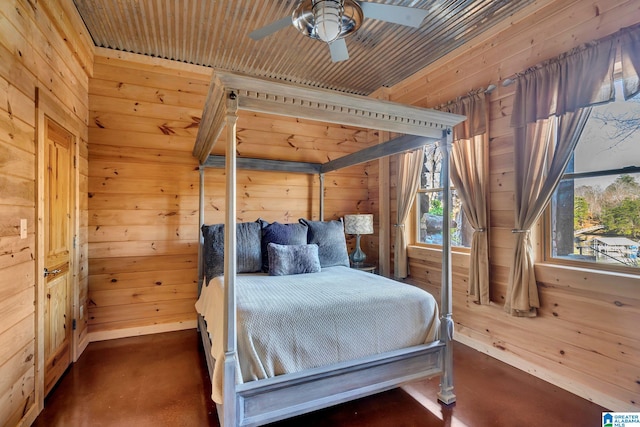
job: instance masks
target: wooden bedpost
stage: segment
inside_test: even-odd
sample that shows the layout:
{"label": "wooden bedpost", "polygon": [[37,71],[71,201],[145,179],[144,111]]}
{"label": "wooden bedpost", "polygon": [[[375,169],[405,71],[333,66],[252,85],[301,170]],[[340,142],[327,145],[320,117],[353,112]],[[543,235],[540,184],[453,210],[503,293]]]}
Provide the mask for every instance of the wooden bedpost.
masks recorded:
{"label": "wooden bedpost", "polygon": [[236,367],[237,355],[236,300],[235,285],[237,268],[236,261],[236,133],[238,102],[237,94],[233,91],[226,91],[226,116],[227,138],[225,171],[226,175],[225,230],[224,237],[225,241],[224,250],[224,297],[225,301],[224,310],[223,343],[224,347],[223,408],[222,427],[233,427],[237,425],[238,415],[236,395]]}
{"label": "wooden bedpost", "polygon": [[443,192],[442,251],[442,273],[441,296],[441,338],[446,344],[443,356],[443,372],[440,384],[440,390],[437,395],[439,400],[446,404],[454,403],[456,399],[453,384],[453,363],[452,344],[454,323],[451,317],[452,313],[452,282],[450,225],[451,207],[450,172],[450,153],[452,146],[452,134],[450,129],[443,131],[443,136],[438,145],[442,158],[441,177]]}

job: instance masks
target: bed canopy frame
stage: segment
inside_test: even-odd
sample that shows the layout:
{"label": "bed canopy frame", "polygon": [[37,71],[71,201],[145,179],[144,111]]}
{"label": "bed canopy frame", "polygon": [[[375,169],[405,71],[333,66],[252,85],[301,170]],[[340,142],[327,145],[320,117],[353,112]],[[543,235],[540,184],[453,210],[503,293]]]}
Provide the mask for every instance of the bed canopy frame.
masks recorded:
{"label": "bed canopy frame", "polygon": [[[454,403],[452,346],[453,322],[452,318],[451,255],[448,221],[443,221],[442,283],[440,311],[441,328],[439,341],[333,365],[236,385],[237,338],[235,281],[236,277],[236,170],[241,169],[279,171],[318,174],[320,178],[320,220],[324,215],[324,173],[418,148],[431,143],[437,143],[443,155],[442,168],[443,188],[449,189],[449,156],[452,127],[464,120],[463,116],[360,96],[288,84],[216,71],[213,75],[193,153],[200,163],[200,228],[204,223],[204,170],[208,167],[225,168],[226,178],[224,270],[224,310],[223,341],[224,345],[223,404],[218,406],[218,413],[222,427],[260,425],[330,406],[393,388],[413,380],[441,375],[438,399],[445,404]],[[239,110],[273,114],[404,134],[405,135],[322,164],[259,159],[236,158],[236,126]],[[199,321],[210,375],[213,367],[209,338],[201,315]],[[209,153],[226,127],[226,156],[214,156]],[[443,218],[449,218],[451,202],[450,191],[446,190],[443,199]],[[200,236],[198,284],[199,290],[203,283],[202,233]]]}

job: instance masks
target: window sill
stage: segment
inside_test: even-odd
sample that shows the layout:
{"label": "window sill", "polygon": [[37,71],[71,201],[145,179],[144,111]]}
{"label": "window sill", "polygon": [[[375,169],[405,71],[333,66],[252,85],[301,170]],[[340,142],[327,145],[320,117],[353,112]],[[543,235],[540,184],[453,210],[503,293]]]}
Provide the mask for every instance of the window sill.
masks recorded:
{"label": "window sill", "polygon": [[[407,248],[411,248],[414,250],[422,250],[427,251],[438,252],[438,253],[442,252],[442,245],[433,245],[417,243],[409,244]],[[456,254],[469,255],[470,253],[470,248],[460,247],[456,246],[451,248],[451,252]]]}
{"label": "window sill", "polygon": [[535,268],[546,269],[552,270],[553,269],[559,269],[571,271],[578,273],[598,274],[600,275],[612,277],[625,277],[639,279],[640,281],[640,270],[639,274],[594,268],[559,263],[553,262],[535,262]]}
{"label": "window sill", "polygon": [[640,275],[640,268],[612,263],[600,263],[589,260],[581,260],[581,259],[568,256],[569,257],[547,257],[539,264],[570,268],[574,268],[578,270],[585,270],[597,272],[601,272],[604,274],[622,275],[626,274],[631,276]]}

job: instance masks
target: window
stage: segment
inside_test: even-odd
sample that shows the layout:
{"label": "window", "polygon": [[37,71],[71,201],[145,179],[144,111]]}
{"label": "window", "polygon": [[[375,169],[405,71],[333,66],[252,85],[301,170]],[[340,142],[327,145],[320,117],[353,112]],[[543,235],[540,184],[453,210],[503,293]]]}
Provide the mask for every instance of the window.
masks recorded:
{"label": "window", "polygon": [[[442,210],[443,194],[441,171],[441,153],[434,144],[425,147],[424,163],[422,167],[420,185],[416,198],[416,242],[437,245],[442,245],[442,234],[443,214]],[[466,220],[461,207],[461,201],[452,186],[451,226],[451,246],[470,247],[473,230]]]}
{"label": "window", "polygon": [[[563,177],[551,201],[547,233],[550,237],[547,252],[552,259],[567,260],[607,269],[640,271],[640,95],[628,100],[618,99],[614,102],[594,107]],[[616,82],[617,93],[622,93],[620,82]]]}

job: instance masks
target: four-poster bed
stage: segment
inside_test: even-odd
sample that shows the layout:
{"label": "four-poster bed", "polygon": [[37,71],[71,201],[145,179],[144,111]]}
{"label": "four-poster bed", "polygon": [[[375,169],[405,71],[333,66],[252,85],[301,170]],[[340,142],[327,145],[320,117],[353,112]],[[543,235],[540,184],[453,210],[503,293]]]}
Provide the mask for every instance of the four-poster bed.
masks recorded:
{"label": "four-poster bed", "polygon": [[[224,257],[222,339],[222,357],[217,366],[222,369],[222,405],[218,404],[218,412],[222,426],[260,425],[393,388],[413,380],[441,375],[440,400],[447,404],[455,401],[453,390],[451,340],[453,325],[451,318],[451,271],[448,221],[443,221],[443,268],[439,339],[430,342],[305,370],[254,381],[236,383],[238,364],[236,286],[237,275],[236,254],[236,172],[237,168],[320,174],[320,220],[323,221],[323,178],[325,173],[386,156],[411,150],[430,143],[437,143],[443,153],[444,188],[448,188],[448,158],[452,127],[464,120],[462,116],[351,95],[278,83],[216,71],[213,77],[193,153],[200,161],[200,228],[204,223],[204,171],[206,167],[225,167],[226,191],[224,238]],[[238,110],[275,114],[405,134],[395,139],[322,164],[236,158],[236,126]],[[213,360],[209,350],[211,343],[203,317],[198,317],[210,374],[213,374]],[[211,150],[226,126],[226,157],[210,156]],[[202,290],[204,273],[201,236],[198,276]],[[444,218],[449,217],[450,195],[446,190],[444,198]]]}

